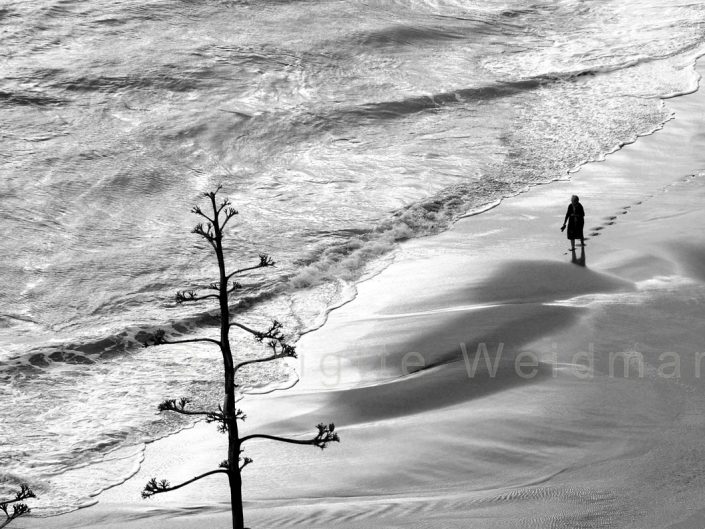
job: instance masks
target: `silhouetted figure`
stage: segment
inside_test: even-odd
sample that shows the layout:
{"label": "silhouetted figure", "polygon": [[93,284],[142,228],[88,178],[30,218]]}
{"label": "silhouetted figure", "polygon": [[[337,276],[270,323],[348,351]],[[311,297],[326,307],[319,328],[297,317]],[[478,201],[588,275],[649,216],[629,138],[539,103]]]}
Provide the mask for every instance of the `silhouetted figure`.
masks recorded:
{"label": "silhouetted figure", "polygon": [[571,198],[571,203],[569,204],[561,231],[564,231],[567,223],[567,237],[571,242],[571,249],[575,250],[575,239],[580,239],[581,243],[581,246],[584,246],[584,239],[583,230],[585,213],[582,204],[580,204],[578,195],[573,195]]}
{"label": "silhouetted figure", "polygon": [[584,246],[582,246],[580,252],[580,257],[576,257],[576,253],[575,248],[571,249],[571,262],[576,265],[584,267],[586,266],[586,262],[585,251]]}

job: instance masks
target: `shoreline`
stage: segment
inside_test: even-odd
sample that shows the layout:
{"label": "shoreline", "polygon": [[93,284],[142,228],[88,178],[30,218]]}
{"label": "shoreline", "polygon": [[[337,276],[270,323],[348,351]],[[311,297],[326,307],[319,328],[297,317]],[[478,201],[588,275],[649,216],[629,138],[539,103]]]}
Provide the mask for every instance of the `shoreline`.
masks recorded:
{"label": "shoreline", "polygon": [[[662,128],[627,144],[601,161],[588,162],[568,179],[537,185],[480,214],[464,217],[444,234],[404,242],[391,265],[359,285],[356,298],[330,312],[325,325],[301,338],[300,383],[290,390],[245,398],[249,427],[304,434],[319,420],[335,420],[341,427],[342,443],[323,454],[255,445],[252,451],[260,468],[245,476],[246,518],[261,526],[284,526],[286,520],[313,528],[334,522],[345,527],[363,527],[378,518],[388,527],[401,527],[420,517],[432,527],[463,527],[470,516],[482,527],[514,527],[514,517],[575,516],[587,513],[597,522],[616,523],[611,511],[631,512],[623,500],[630,481],[605,475],[606,461],[628,474],[633,471],[620,465],[626,458],[646,457],[629,445],[640,425],[631,423],[625,410],[604,418],[586,408],[586,400],[609,403],[622,398],[651,423],[661,425],[639,401],[660,409],[660,395],[679,402],[688,399],[657,382],[599,380],[592,385],[581,384],[568,374],[569,358],[592,342],[600,354],[630,345],[620,331],[652,338],[643,353],[651,363],[657,352],[655,332],[629,319],[628,307],[658,302],[641,299],[641,283],[679,275],[697,281],[702,269],[697,266],[700,239],[690,249],[679,243],[688,213],[668,218],[669,192],[685,203],[697,196],[684,176],[705,167],[705,157],[681,145],[686,155],[674,160],[676,146],[705,132],[688,113],[702,107],[703,90],[667,101],[677,115]],[[154,472],[175,482],[213,464],[205,452],[222,452],[223,439],[204,424],[148,445],[141,470],[131,479],[97,496],[98,505],[53,518],[19,520],[16,527],[188,527],[194,520],[226,527],[229,515],[223,483],[214,482],[210,492],[191,490],[145,501],[133,495]],[[509,355],[531,350],[540,361],[539,374],[529,384],[505,369],[470,386],[459,346],[462,342],[473,353],[478,343],[505,344]],[[587,268],[572,265],[558,229],[566,200],[574,191],[586,203]],[[584,420],[613,427],[605,435],[590,433],[570,415],[578,410]],[[552,377],[545,365],[556,344],[560,377]],[[402,359],[414,351],[423,358],[413,357],[415,374],[404,373]],[[699,335],[681,334],[681,347],[697,349]],[[618,522],[639,527],[633,513]],[[558,440],[544,434],[557,422]],[[603,318],[607,312],[619,319],[620,327]],[[419,443],[411,448],[404,442],[411,437]],[[420,476],[404,470],[413,465]]]}

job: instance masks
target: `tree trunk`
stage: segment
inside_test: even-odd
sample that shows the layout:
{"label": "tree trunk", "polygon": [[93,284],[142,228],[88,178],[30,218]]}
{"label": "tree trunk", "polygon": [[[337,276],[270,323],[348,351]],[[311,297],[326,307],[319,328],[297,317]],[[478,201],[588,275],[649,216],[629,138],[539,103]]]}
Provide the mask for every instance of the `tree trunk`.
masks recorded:
{"label": "tree trunk", "polygon": [[242,484],[240,470],[240,444],[235,405],[234,384],[234,373],[232,369],[226,370],[225,385],[226,390],[224,412],[226,418],[228,429],[228,476],[230,489],[233,529],[244,529],[244,521],[242,495]]}
{"label": "tree trunk", "polygon": [[236,461],[235,467],[230,469],[228,476],[230,488],[232,519],[232,525],[233,529],[244,529],[244,520],[242,496],[242,483],[239,466]]}
{"label": "tree trunk", "polygon": [[232,523],[233,529],[244,529],[244,520],[242,498],[242,486],[240,470],[240,442],[236,415],[235,396],[234,364],[229,341],[230,320],[229,309],[228,286],[222,241],[222,235],[215,198],[213,193],[211,200],[214,213],[215,252],[218,261],[219,273],[220,336],[220,344],[224,365],[224,391],[225,389],[223,412],[227,427],[228,441],[228,475],[231,499]]}

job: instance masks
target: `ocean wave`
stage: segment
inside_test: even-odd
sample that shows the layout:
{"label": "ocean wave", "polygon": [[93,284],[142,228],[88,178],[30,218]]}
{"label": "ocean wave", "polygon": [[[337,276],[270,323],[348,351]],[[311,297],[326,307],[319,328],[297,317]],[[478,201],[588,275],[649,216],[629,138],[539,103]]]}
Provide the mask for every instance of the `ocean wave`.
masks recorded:
{"label": "ocean wave", "polygon": [[16,92],[0,91],[0,105],[4,104],[24,106],[30,105],[33,106],[55,106],[65,104],[66,100],[61,98],[45,95],[39,92]]}
{"label": "ocean wave", "polygon": [[203,81],[196,76],[190,76],[185,72],[176,73],[179,67],[173,66],[173,75],[168,75],[164,72],[155,75],[139,74],[129,74],[122,76],[107,76],[87,77],[71,79],[63,79],[53,86],[72,92],[83,92],[96,91],[113,92],[125,89],[142,89],[146,88],[170,90],[176,92],[185,92],[195,90],[203,85]]}
{"label": "ocean wave", "polygon": [[463,33],[444,27],[424,27],[395,24],[379,30],[369,31],[358,36],[360,44],[367,46],[378,46],[418,44],[428,41],[435,42],[449,40],[459,40],[464,38]]}
{"label": "ocean wave", "polygon": [[363,118],[367,120],[372,119],[392,119],[424,111],[433,110],[449,105],[491,101],[495,99],[512,96],[525,91],[533,90],[549,82],[550,78],[546,77],[523,80],[469,88],[461,88],[446,92],[407,98],[403,100],[364,104],[357,108],[340,111],[339,113]]}

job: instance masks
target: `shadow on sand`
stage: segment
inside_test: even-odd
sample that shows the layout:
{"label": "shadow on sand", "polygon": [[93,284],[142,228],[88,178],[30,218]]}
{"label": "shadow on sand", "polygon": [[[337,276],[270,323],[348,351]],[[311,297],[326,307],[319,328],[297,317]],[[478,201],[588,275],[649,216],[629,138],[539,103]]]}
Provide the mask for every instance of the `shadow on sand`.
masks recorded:
{"label": "shadow on sand", "polygon": [[580,249],[580,253],[579,258],[576,254],[575,247],[571,251],[571,263],[579,266],[586,267],[586,260],[585,247],[581,245]]}

